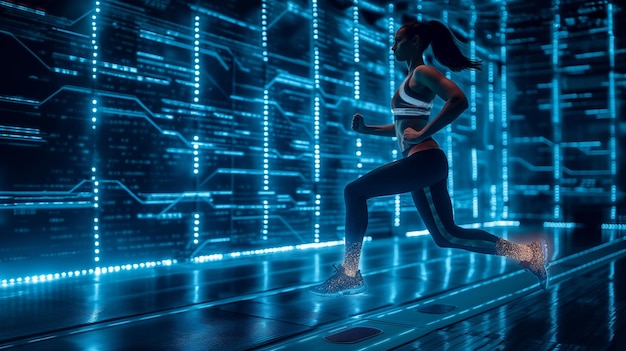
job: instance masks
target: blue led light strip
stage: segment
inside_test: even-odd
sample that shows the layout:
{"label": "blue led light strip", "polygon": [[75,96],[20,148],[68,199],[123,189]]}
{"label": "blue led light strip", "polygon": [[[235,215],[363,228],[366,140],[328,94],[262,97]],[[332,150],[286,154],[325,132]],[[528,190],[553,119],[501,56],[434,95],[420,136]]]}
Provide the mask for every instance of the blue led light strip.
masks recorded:
{"label": "blue led light strip", "polygon": [[552,107],[553,143],[553,149],[554,203],[554,210],[553,217],[556,221],[562,218],[561,209],[561,199],[560,195],[561,181],[561,145],[562,131],[560,95],[559,43],[560,13],[559,15],[560,0],[553,0],[554,19],[552,29],[552,67],[553,71],[552,90]]}
{"label": "blue led light strip", "polygon": [[[99,182],[97,176],[97,170],[96,165],[93,165],[91,169],[92,173],[91,175],[93,198],[94,215],[93,220],[93,234],[92,232],[94,243],[94,262],[100,262],[100,238],[99,199],[100,195],[99,190]],[[97,26],[98,16],[101,12],[100,1],[96,1],[94,14],[92,16],[92,83],[95,89],[97,77],[98,53],[98,28]],[[94,132],[94,139],[98,121],[98,99],[94,92],[92,100],[91,128]],[[96,158],[94,157],[94,163]]]}
{"label": "blue led light strip", "polygon": [[[269,91],[264,88],[263,99],[263,181],[263,191],[268,193],[270,184],[269,171]],[[261,19],[263,56],[263,61],[267,63],[268,61],[268,53],[267,49],[268,45],[267,29],[268,27],[267,16],[268,0],[262,0]],[[268,239],[269,221],[269,200],[263,200],[263,216],[261,237],[264,241]]]}
{"label": "blue led light strip", "polygon": [[195,212],[194,214],[193,212],[193,238],[194,236],[193,242],[195,245],[199,244],[199,233],[200,217],[200,213]]}
{"label": "blue led light strip", "polygon": [[[320,110],[320,54],[318,44],[319,37],[318,6],[317,0],[312,0],[312,9],[313,17],[312,21],[313,31],[313,50],[314,56],[313,58],[315,94],[314,101],[314,183],[320,183],[321,174],[320,176],[321,169],[320,136],[320,119],[321,115]],[[315,205],[314,228],[314,242],[319,244],[320,236],[321,196],[315,186]]]}
{"label": "blue led light strip", "polygon": [[508,112],[507,105],[508,101],[507,92],[507,68],[506,64],[507,60],[506,41],[506,37],[508,14],[506,7],[506,0],[501,1],[501,18],[499,31],[500,37],[500,62],[502,62],[500,82],[501,96],[501,104],[500,117],[502,133],[502,181],[502,219],[508,219],[509,186],[508,173],[508,139],[509,135],[508,126]]}
{"label": "blue led light strip", "polygon": [[[360,61],[359,42],[359,30],[358,26],[359,22],[359,17],[358,0],[353,0],[353,5],[352,9],[353,17],[353,60],[355,68],[354,73],[353,94],[354,92],[353,99],[356,101],[360,99],[360,74],[358,70],[357,65]],[[360,160],[360,158],[362,155],[362,139],[358,136],[355,141],[356,149],[355,153],[359,160],[356,167],[360,169],[364,166]]]}
{"label": "blue led light strip", "polygon": [[358,0],[353,0],[353,49],[354,61],[355,65],[354,80],[354,99],[359,101],[360,97],[360,74],[356,66],[360,61],[360,47],[359,36],[360,36],[358,27],[359,23],[359,15]]}
{"label": "blue led light strip", "polygon": [[[494,66],[495,66],[493,62],[489,62],[487,67],[488,69],[488,122],[491,126],[491,124],[495,123],[495,96],[494,92],[495,88],[494,83]],[[494,183],[490,187],[490,218],[495,219],[497,215],[498,206],[497,187]]]}
{"label": "blue led light strip", "polygon": [[31,284],[49,282],[55,281],[60,279],[84,276],[93,275],[99,275],[148,268],[153,268],[159,266],[170,266],[179,262],[175,260],[164,260],[160,261],[155,261],[131,264],[111,266],[107,267],[101,267],[57,273],[44,274],[4,279],[0,282],[0,286],[5,288],[21,284]]}
{"label": "blue led light strip", "polygon": [[[473,147],[471,151],[472,161],[472,182],[473,186],[472,191],[472,214],[473,218],[478,218],[479,214],[478,179],[478,170],[477,149]],[[470,70],[470,114],[471,131],[476,132],[477,128],[477,119],[476,114],[477,110],[476,75],[476,70]],[[471,15],[469,35],[470,39],[470,57],[475,58],[476,56],[475,25],[476,25],[477,15],[474,4],[471,5]]]}
{"label": "blue led light strip", "polygon": [[[448,160],[449,165],[448,180],[447,185],[453,208],[454,208],[454,167],[453,150],[452,143],[453,145],[452,132],[452,125],[448,124],[445,129],[446,141],[446,153]],[[448,23],[448,10],[443,9],[442,14],[441,21],[444,23]],[[447,79],[451,79],[451,74],[448,70],[445,75]],[[447,0],[444,2],[447,6],[450,1]]]}
{"label": "blue led light strip", "polygon": [[[617,180],[617,151],[616,138],[617,118],[616,95],[615,68],[615,48],[614,25],[613,15],[614,16],[613,4],[609,2],[607,5],[608,33],[608,51],[610,64],[609,79],[609,91],[608,96],[609,112],[612,122],[610,126],[609,145],[610,150],[611,173],[614,180]],[[614,221],[617,217],[617,208],[616,204],[617,198],[617,184],[611,184],[611,191],[610,200],[612,204],[610,212],[610,219]]]}
{"label": "blue led light strip", "polygon": [[[200,75],[200,16],[195,15],[193,23],[194,30],[193,41],[193,51],[194,83],[193,100],[194,104],[198,104],[200,97],[201,80]],[[193,152],[192,150],[193,158],[193,175],[199,175],[199,135],[194,135],[192,144]],[[193,241],[193,245],[198,245],[200,241],[199,235],[200,221],[200,213],[195,211],[192,215]]]}
{"label": "blue led light strip", "polygon": [[197,103],[199,102],[200,88],[200,61],[199,57],[200,53],[200,17],[195,15],[194,28],[194,74],[195,78],[194,87],[194,102]]}
{"label": "blue led light strip", "polygon": [[417,13],[417,21],[421,21],[423,20],[422,9],[422,1],[424,0],[417,0],[417,8],[418,12]]}
{"label": "blue led light strip", "polygon": [[[388,53],[389,71],[389,97],[391,99],[396,90],[395,83],[395,56],[392,49],[395,39],[395,22],[393,17],[391,16],[394,12],[394,5],[389,3],[388,8],[389,17],[388,18],[388,45],[389,49]],[[393,224],[395,227],[399,227],[401,223],[401,195],[394,195],[394,211]],[[398,151],[394,148],[392,151],[392,159],[397,160],[398,158]],[[391,122],[389,123],[394,123],[394,119],[392,114],[390,114]]]}

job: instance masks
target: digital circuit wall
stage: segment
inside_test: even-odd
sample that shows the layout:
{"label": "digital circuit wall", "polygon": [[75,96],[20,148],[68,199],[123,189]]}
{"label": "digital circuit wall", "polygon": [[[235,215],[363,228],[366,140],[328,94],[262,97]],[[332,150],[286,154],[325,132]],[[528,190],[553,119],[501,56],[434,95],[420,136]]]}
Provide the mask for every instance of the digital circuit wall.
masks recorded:
{"label": "digital circuit wall", "polygon": [[[596,62],[589,69],[565,70],[563,29],[545,32],[556,23],[578,28],[576,4],[543,8],[538,16],[523,2],[435,2],[295,1],[184,1],[180,0],[88,1],[0,1],[0,32],[2,84],[0,88],[0,145],[3,157],[0,178],[0,259],[5,268],[0,277],[192,258],[343,240],[344,219],[343,186],[367,171],[399,157],[393,139],[355,134],[349,129],[352,113],[361,112],[369,125],[391,123],[390,96],[406,74],[406,66],[393,60],[390,49],[395,31],[407,15],[420,19],[439,19],[448,24],[464,43],[469,54],[485,61],[481,72],[450,73],[438,66],[467,93],[471,108],[436,138],[448,156],[451,168],[449,183],[457,221],[462,224],[533,217],[545,220],[567,220],[566,198],[579,198],[583,191],[605,205],[617,219],[618,105],[609,103],[620,92],[619,60],[615,49],[611,57],[573,52],[572,59]],[[368,234],[374,237],[397,235],[424,228],[407,195],[371,199]],[[599,30],[593,49],[608,53],[610,39],[618,46],[615,34]],[[590,70],[596,73],[599,95],[574,82]],[[614,7],[605,1],[596,3],[606,29]],[[602,119],[590,112],[580,116],[578,102],[602,111]],[[597,126],[569,128],[577,118]],[[443,105],[436,99],[433,112]],[[552,46],[560,59],[555,64]]]}

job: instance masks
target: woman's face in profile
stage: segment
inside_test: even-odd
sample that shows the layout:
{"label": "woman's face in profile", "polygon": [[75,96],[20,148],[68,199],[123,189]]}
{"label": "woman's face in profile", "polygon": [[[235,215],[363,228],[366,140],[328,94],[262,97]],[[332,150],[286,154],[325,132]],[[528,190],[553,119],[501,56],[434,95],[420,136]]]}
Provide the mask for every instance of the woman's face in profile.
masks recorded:
{"label": "woman's face in profile", "polygon": [[406,37],[404,28],[400,28],[395,34],[394,43],[392,47],[392,51],[394,52],[395,58],[398,61],[405,61],[409,59],[411,55],[413,48],[411,41]]}

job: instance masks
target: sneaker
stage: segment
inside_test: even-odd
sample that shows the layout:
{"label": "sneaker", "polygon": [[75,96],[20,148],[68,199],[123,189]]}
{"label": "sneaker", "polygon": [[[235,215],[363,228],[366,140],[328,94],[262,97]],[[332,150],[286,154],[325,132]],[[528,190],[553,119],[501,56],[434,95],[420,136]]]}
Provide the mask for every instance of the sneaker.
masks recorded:
{"label": "sneaker", "polygon": [[359,270],[353,278],[345,274],[345,270],[343,266],[339,265],[339,267],[333,265],[335,273],[323,283],[309,288],[310,292],[317,295],[331,297],[335,297],[343,295],[348,295],[362,293],[368,288]]}
{"label": "sneaker", "polygon": [[521,265],[528,270],[533,274],[539,279],[540,286],[543,290],[547,290],[549,286],[549,274],[548,270],[549,266],[549,257],[547,243],[545,240],[538,240],[533,242],[528,245],[531,249],[533,253],[533,257],[530,262],[526,261],[520,262],[520,266]]}

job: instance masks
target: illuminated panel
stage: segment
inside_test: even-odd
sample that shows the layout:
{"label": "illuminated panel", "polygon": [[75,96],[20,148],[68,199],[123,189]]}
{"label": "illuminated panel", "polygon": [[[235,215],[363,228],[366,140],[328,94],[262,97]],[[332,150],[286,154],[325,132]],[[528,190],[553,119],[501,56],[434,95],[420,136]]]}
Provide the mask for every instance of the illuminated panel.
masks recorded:
{"label": "illuminated panel", "polygon": [[611,22],[608,18],[609,9],[607,1],[592,1],[569,0],[560,2],[559,13],[555,18],[560,17],[561,31],[559,40],[560,62],[560,115],[561,152],[560,159],[561,169],[560,192],[563,217],[568,220],[581,221],[594,221],[615,219],[615,212],[612,208],[615,202],[614,189],[616,176],[615,165],[615,115],[611,108],[615,101],[615,96],[611,94]]}
{"label": "illuminated panel", "polygon": [[[493,221],[518,216],[564,215],[571,209],[555,207],[559,204],[578,204],[590,199],[617,204],[619,187],[614,182],[620,166],[618,151],[620,105],[614,103],[622,88],[619,36],[611,21],[590,32],[594,39],[591,52],[582,52],[577,38],[584,32],[585,17],[611,16],[614,6],[599,2],[599,6],[573,1],[559,1],[560,20],[547,3],[545,10],[527,2],[412,2],[395,6],[379,1],[352,0],[343,2],[254,0],[181,2],[136,0],[122,2],[94,1],[41,6],[41,1],[1,2],[0,44],[15,55],[1,57],[4,77],[24,84],[0,87],[0,104],[3,111],[0,138],[4,158],[0,199],[3,232],[12,234],[0,250],[1,258],[17,267],[16,277],[46,265],[57,272],[110,272],[136,262],[165,262],[172,257],[239,257],[246,253],[273,252],[300,245],[333,243],[343,238],[344,214],[343,187],[360,175],[399,157],[393,138],[359,135],[349,129],[353,112],[362,112],[368,124],[387,124],[392,120],[389,103],[396,86],[406,75],[406,65],[394,63],[390,47],[402,13],[412,13],[420,20],[441,19],[468,45],[469,55],[484,60],[483,72],[452,73],[434,64],[466,92],[471,106],[454,124],[436,136],[449,158],[451,169],[449,184],[458,223]],[[390,228],[413,229],[420,222],[409,195],[371,199],[368,235],[390,234]],[[583,76],[596,78],[597,91],[585,92],[578,81]],[[563,26],[553,35],[545,30],[556,22]],[[24,163],[17,154],[46,162]],[[438,98],[432,112],[437,113],[444,103]],[[620,217],[616,204],[610,217]],[[37,274],[29,280],[50,280]],[[579,124],[592,129],[587,135]]]}
{"label": "illuminated panel", "polygon": [[[388,6],[381,6],[368,1],[359,0],[354,2],[355,6],[352,10],[353,29],[355,46],[354,59],[356,78],[354,84],[354,107],[343,116],[344,124],[349,130],[352,114],[356,111],[363,115],[366,123],[372,125],[387,125],[393,120],[390,103],[393,92],[386,89],[391,85],[380,83],[389,81],[391,76],[395,81],[400,73],[403,79],[406,75],[406,66],[402,66],[402,71],[390,71],[389,55],[391,46],[389,42],[390,38],[389,17]],[[399,156],[397,152],[397,142],[392,138],[358,134],[351,131],[349,137],[356,141],[355,152],[359,174],[363,174],[393,160]],[[399,214],[400,200],[394,196],[374,198],[368,201],[369,218],[367,235],[392,235],[390,230]],[[397,28],[393,28],[394,33]]]}
{"label": "illuminated panel", "polygon": [[506,59],[506,65],[503,70],[502,79],[506,78],[506,103],[501,106],[506,109],[507,120],[502,119],[502,125],[506,127],[503,132],[503,158],[507,162],[503,170],[505,213],[510,218],[554,219],[556,187],[554,173],[554,139],[555,132],[552,121],[553,90],[553,36],[550,30],[554,23],[554,14],[549,5],[539,6],[533,2],[515,1],[506,4],[506,48],[502,47],[502,54]]}
{"label": "illuminated panel", "polygon": [[[511,150],[511,173],[516,176],[511,182],[516,205],[513,211],[516,215],[549,220],[584,221],[613,220],[618,219],[616,202],[618,165],[616,123],[618,97],[615,70],[615,45],[613,4],[605,1],[556,0],[549,4],[529,9],[530,5],[520,1],[510,2],[509,9],[515,14],[509,17],[508,48],[512,54],[508,56],[508,67],[513,70],[515,89],[519,91],[518,97],[510,100],[509,106],[516,111],[511,116],[511,133],[514,146]],[[544,29],[548,27],[553,28],[549,33]],[[526,55],[522,61],[518,55]]]}
{"label": "illuminated panel", "polygon": [[96,84],[100,117],[96,134],[98,158],[100,251],[100,261],[102,265],[124,264],[154,259],[160,260],[172,258],[172,252],[177,252],[193,242],[192,226],[195,198],[208,196],[195,191],[194,150],[203,148],[206,139],[193,129],[200,110],[194,104],[196,85],[193,61],[197,29],[194,25],[194,15],[188,6],[174,3],[162,3],[139,1],[118,2],[102,1],[98,17],[98,75]]}
{"label": "illuminated panel", "polygon": [[193,25],[199,28],[199,43],[199,71],[200,93],[191,118],[193,128],[191,132],[200,139],[193,149],[198,151],[199,167],[195,185],[189,189],[188,198],[195,206],[193,213],[198,216],[198,243],[192,252],[184,251],[186,257],[204,257],[251,247],[264,247],[268,242],[270,217],[273,213],[274,196],[271,191],[275,178],[272,173],[275,141],[271,135],[274,131],[269,113],[272,102],[272,94],[265,85],[266,72],[271,59],[268,47],[273,39],[267,34],[272,22],[268,1],[257,1],[193,2],[190,6],[190,18],[180,18],[184,25],[194,19]]}
{"label": "illuminated panel", "polygon": [[0,153],[3,157],[0,161],[0,258],[3,268],[0,274],[0,279],[36,274],[49,273],[92,267],[94,263],[94,190],[92,180],[94,134],[92,127],[94,112],[92,75],[94,46],[92,42],[94,1],[43,2],[39,1],[25,1],[15,2],[0,1],[0,46],[3,52],[0,56],[0,73],[4,83],[0,85]]}

